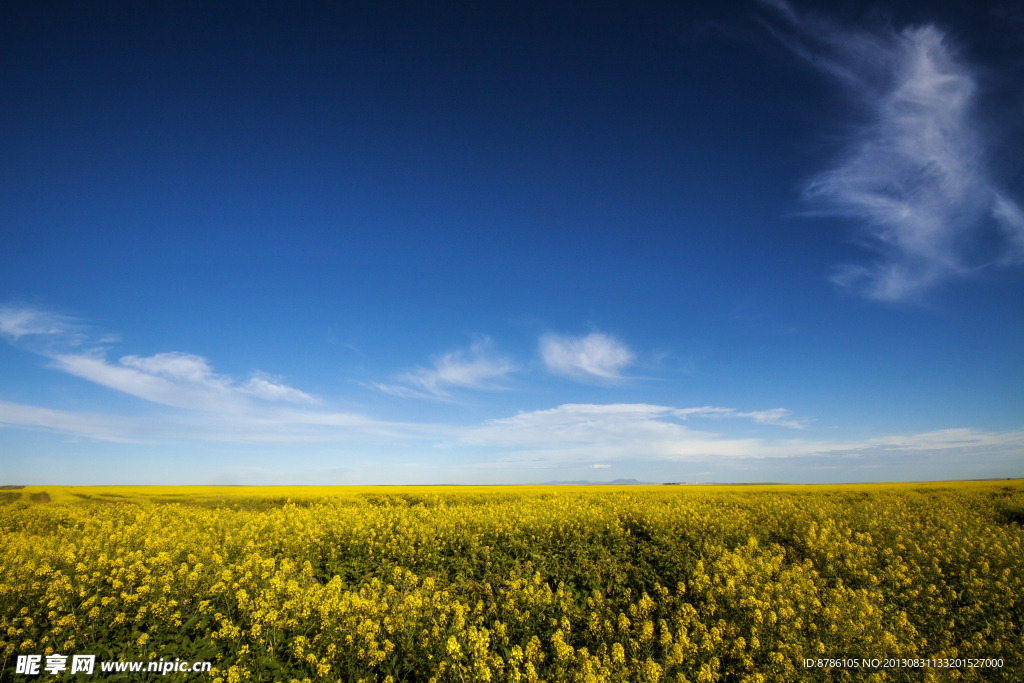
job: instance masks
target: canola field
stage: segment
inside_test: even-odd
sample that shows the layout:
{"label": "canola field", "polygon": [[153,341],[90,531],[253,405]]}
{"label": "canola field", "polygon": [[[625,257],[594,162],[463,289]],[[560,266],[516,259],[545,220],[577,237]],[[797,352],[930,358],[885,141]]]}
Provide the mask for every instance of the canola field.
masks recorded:
{"label": "canola field", "polygon": [[[1023,681],[1024,673],[1024,482],[780,487],[463,487],[85,488],[33,487],[0,493],[0,677],[6,681],[67,680],[189,681],[557,682]],[[14,666],[19,654],[92,653],[102,660],[181,660],[213,662],[209,673],[20,675]]]}

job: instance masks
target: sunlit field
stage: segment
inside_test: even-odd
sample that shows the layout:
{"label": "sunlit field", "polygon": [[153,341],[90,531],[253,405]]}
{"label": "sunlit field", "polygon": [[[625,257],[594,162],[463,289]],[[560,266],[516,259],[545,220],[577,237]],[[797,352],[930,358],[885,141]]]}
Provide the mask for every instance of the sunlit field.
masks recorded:
{"label": "sunlit field", "polygon": [[92,653],[102,660],[181,660],[213,662],[209,674],[60,674],[61,679],[260,681],[877,681],[1024,681],[1024,482],[910,485],[735,487],[116,487],[34,487],[0,492],[0,647],[4,681],[51,679],[16,673],[17,655]]}

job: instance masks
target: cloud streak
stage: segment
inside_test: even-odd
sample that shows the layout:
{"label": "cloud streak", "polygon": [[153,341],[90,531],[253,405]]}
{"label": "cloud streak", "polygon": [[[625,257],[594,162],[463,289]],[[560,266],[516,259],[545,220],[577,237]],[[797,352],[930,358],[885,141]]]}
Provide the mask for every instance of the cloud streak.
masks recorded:
{"label": "cloud streak", "polygon": [[899,32],[886,28],[873,31],[848,29],[819,18],[797,14],[787,2],[762,0],[779,12],[789,29],[771,29],[795,53],[842,84],[852,98],[867,110],[869,121],[855,130],[838,165],[811,178],[803,188],[804,199],[818,207],[815,213],[856,219],[863,245],[877,254],[874,262],[838,265],[831,279],[838,286],[881,301],[920,301],[929,290],[950,281],[966,277],[987,266],[1024,264],[1024,217],[1018,204],[996,185],[990,176],[984,151],[984,125],[976,109],[978,80],[973,69],[955,49],[949,37],[934,25],[909,27]]}
{"label": "cloud streak", "polygon": [[678,422],[694,416],[715,417],[745,417],[757,423],[793,427],[802,423],[791,418],[789,412],[781,409],[749,412],[718,408],[677,408],[646,404],[567,404],[551,409],[520,413],[516,416],[489,421],[465,432],[459,441],[463,445],[497,450],[506,461],[539,464],[629,461],[645,460],[688,461],[709,458],[769,458],[830,455],[837,457],[854,456],[869,451],[937,451],[955,449],[1024,449],[1024,432],[988,433],[965,429],[950,429],[910,435],[891,435],[852,441],[730,436],[717,431],[697,430]]}
{"label": "cloud streak", "polygon": [[583,337],[572,337],[548,333],[542,336],[539,342],[540,355],[547,369],[554,374],[578,380],[616,380],[623,379],[621,371],[635,360],[635,355],[627,346],[613,337],[600,333],[592,333]]}
{"label": "cloud streak", "polygon": [[28,307],[0,306],[0,333],[9,343],[50,359],[52,367],[103,386],[155,403],[174,407],[215,412],[239,412],[255,407],[253,401],[315,404],[316,399],[302,391],[286,385],[266,374],[257,372],[245,382],[238,382],[229,377],[214,373],[206,359],[192,354],[176,352],[160,353],[147,357],[124,355],[115,365],[107,360],[104,345],[118,340],[115,335],[103,335],[94,342],[89,336],[87,327],[75,319]]}
{"label": "cloud streak", "polygon": [[[27,306],[3,305],[0,309],[0,336],[9,343],[42,355],[48,355],[80,349],[89,343],[90,339],[85,325],[75,318]],[[113,342],[118,339],[113,335],[105,335],[93,345]]]}
{"label": "cloud streak", "polygon": [[98,440],[135,442],[168,439],[191,439],[245,443],[279,443],[344,442],[353,440],[386,438],[413,439],[451,433],[433,426],[379,421],[355,414],[334,412],[317,407],[322,401],[267,374],[258,372],[243,381],[215,372],[205,357],[179,352],[160,353],[150,356],[124,355],[115,363],[107,359],[104,345],[114,340],[111,335],[90,336],[89,328],[75,319],[32,308],[8,306],[0,308],[0,334],[11,344],[47,358],[52,368],[161,407],[176,409],[162,412],[158,417],[116,416],[64,411],[35,406],[0,402],[0,424],[50,430]]}
{"label": "cloud streak", "polygon": [[791,410],[780,408],[748,412],[740,412],[730,408],[706,406],[692,408],[676,409],[672,410],[671,415],[685,420],[692,416],[710,418],[720,418],[735,417],[748,418],[758,424],[782,426],[797,429],[806,428],[807,420],[794,418]]}
{"label": "cloud streak", "polygon": [[748,412],[736,412],[735,416],[749,418],[758,424],[782,426],[797,429],[803,429],[806,425],[806,421],[792,418],[792,411],[782,408]]}
{"label": "cloud streak", "polygon": [[249,445],[295,445],[404,444],[448,438],[457,432],[451,429],[432,425],[378,421],[356,414],[319,411],[262,410],[245,413],[213,413],[202,411],[163,413],[153,416],[108,415],[99,413],[71,411],[0,401],[0,426],[14,427],[51,432],[105,442],[147,444],[183,441]]}
{"label": "cloud streak", "polygon": [[77,353],[52,356],[53,366],[68,373],[95,383],[151,402],[180,408],[204,410],[212,412],[236,412],[248,410],[252,405],[252,398],[271,402],[316,403],[315,399],[306,393],[262,376],[251,377],[247,382],[239,383],[227,377],[215,374],[205,358],[185,353],[162,353],[147,357],[130,355],[122,357],[117,365],[109,363],[100,352]]}
{"label": "cloud streak", "polygon": [[[239,445],[251,449],[281,446],[343,448],[358,445],[367,453],[396,452],[407,462],[430,468],[444,450],[445,472],[509,468],[516,471],[567,465],[604,470],[628,462],[687,463],[707,460],[819,456],[832,460],[866,455],[882,459],[886,453],[918,454],[919,459],[942,453],[971,457],[1024,452],[1024,432],[988,433],[963,428],[855,440],[792,438],[811,423],[784,408],[745,410],[719,406],[676,407],[639,403],[604,404],[565,404],[465,426],[391,422],[326,408],[321,401],[268,375],[257,373],[243,381],[216,373],[205,358],[181,352],[121,356],[117,362],[108,361],[100,341],[92,342],[83,324],[39,311],[0,309],[0,333],[13,344],[42,354],[54,368],[145,401],[148,410],[129,414],[100,414],[0,401],[0,426],[49,432],[97,441],[148,444],[184,442]],[[511,363],[495,357],[487,340],[436,359],[432,368],[407,374],[405,386],[428,395],[453,387],[496,388],[493,382],[512,371]]]}
{"label": "cloud streak", "polygon": [[455,388],[482,390],[492,390],[505,388],[498,382],[517,370],[517,365],[507,358],[495,355],[493,351],[493,342],[488,338],[484,338],[470,345],[469,350],[457,350],[435,358],[431,368],[422,368],[397,376],[397,384],[373,384],[380,390],[397,396],[446,400],[451,398],[450,389]]}

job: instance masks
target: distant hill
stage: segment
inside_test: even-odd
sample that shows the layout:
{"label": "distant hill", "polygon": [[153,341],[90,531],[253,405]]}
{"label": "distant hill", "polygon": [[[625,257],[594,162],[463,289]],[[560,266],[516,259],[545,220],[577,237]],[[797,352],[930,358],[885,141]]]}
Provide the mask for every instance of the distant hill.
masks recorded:
{"label": "distant hill", "polygon": [[652,485],[656,482],[644,482],[633,479],[617,479],[610,481],[591,481],[587,480],[565,481],[552,481],[546,482],[541,485]]}

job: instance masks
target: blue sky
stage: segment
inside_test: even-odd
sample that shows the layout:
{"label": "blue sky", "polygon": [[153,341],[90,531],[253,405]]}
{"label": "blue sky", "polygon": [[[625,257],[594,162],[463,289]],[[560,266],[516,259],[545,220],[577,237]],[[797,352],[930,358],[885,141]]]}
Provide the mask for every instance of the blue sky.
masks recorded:
{"label": "blue sky", "polygon": [[1024,476],[1024,40],[1024,12],[1016,2],[790,4],[773,0],[729,3],[375,3],[248,5],[4,5],[0,33],[0,483],[57,484],[498,484],[574,480],[842,482]]}

